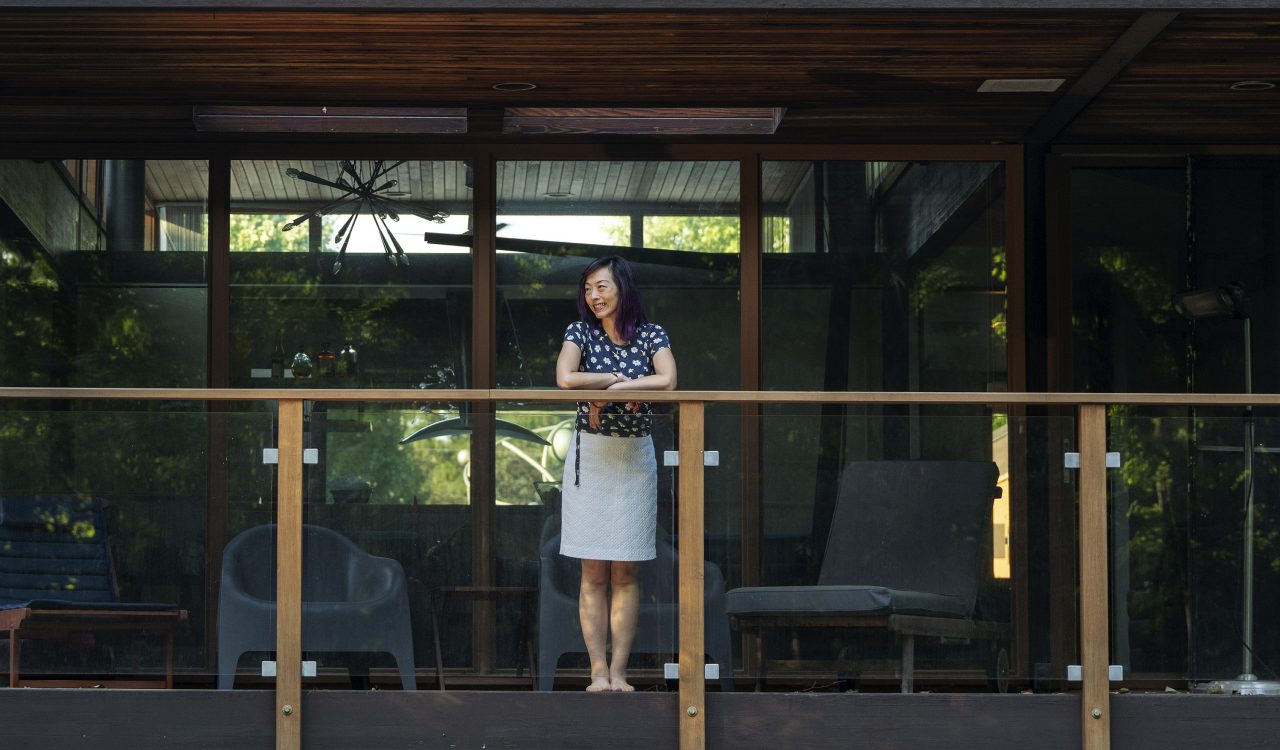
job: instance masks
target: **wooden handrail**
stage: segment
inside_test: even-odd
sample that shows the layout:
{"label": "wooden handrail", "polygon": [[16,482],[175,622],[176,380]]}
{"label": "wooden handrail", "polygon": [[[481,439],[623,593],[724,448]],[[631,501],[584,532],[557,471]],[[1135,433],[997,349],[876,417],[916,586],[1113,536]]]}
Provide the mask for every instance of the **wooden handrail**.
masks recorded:
{"label": "wooden handrail", "polygon": [[[1041,392],[758,391],[625,391],[626,398],[669,403],[687,402],[760,404],[809,403],[829,404],[976,405],[1042,405],[1046,406],[1113,405],[1171,406],[1280,406],[1280,393],[1206,393],[1200,394]],[[567,403],[586,400],[622,400],[618,391],[535,389],[329,389],[323,388],[219,389],[179,388],[78,388],[0,387],[0,399],[256,401],[304,400],[334,402],[478,402]]]}

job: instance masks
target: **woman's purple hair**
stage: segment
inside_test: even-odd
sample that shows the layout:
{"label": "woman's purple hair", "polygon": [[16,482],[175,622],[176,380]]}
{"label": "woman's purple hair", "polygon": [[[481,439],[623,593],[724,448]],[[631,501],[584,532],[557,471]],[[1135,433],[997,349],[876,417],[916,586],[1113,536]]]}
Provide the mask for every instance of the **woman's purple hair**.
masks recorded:
{"label": "woman's purple hair", "polygon": [[581,274],[578,287],[577,305],[582,321],[599,330],[601,325],[598,319],[586,303],[585,289],[587,278],[601,268],[608,268],[618,289],[618,333],[628,342],[633,341],[639,327],[647,323],[639,288],[634,280],[630,266],[626,260],[616,255],[597,259],[588,264]]}

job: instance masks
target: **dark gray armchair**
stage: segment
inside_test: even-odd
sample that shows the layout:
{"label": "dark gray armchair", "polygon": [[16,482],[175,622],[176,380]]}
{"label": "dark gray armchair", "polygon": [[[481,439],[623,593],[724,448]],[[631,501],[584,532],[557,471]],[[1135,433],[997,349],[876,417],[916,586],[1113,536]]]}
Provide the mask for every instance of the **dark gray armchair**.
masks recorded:
{"label": "dark gray armchair", "polygon": [[[981,581],[992,579],[990,552],[992,500],[999,495],[997,466],[991,461],[855,461],[844,467],[817,584],[805,586],[743,587],[727,592],[727,611],[736,629],[759,635],[774,628],[869,628],[891,631],[900,645],[901,692],[912,692],[915,637],[1007,642],[1008,624],[983,620],[977,606]],[[762,637],[757,639],[758,686],[766,671]],[[1007,664],[1007,655],[996,649],[991,665]],[[1002,676],[993,672],[999,688]]]}
{"label": "dark gray armchair", "polygon": [[[320,526],[303,524],[302,651],[323,652],[390,653],[397,663],[404,691],[416,688],[410,613],[405,574],[399,562],[367,554],[342,534]],[[274,651],[276,637],[275,524],[248,529],[231,540],[224,553],[218,617],[218,689],[232,688],[237,662],[246,651]]]}
{"label": "dark gray armchair", "polygon": [[[559,555],[560,535],[557,527],[544,541],[540,550],[539,620],[538,625],[538,690],[552,690],[557,663],[564,653],[585,653],[578,611],[578,595],[581,573],[580,560]],[[638,578],[641,589],[641,603],[632,653],[678,654],[677,589],[677,558],[675,549],[663,535],[659,533],[656,559],[639,563]],[[705,652],[711,662],[719,664],[721,691],[733,690],[733,667],[729,624],[725,611],[725,588],[722,574],[715,564],[705,561],[704,575]]]}

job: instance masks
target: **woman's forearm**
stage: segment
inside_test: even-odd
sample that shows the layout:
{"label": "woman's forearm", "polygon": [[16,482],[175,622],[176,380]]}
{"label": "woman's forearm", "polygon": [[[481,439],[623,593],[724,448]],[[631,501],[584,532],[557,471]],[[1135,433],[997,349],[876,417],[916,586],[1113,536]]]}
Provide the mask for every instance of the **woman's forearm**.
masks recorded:
{"label": "woman's forearm", "polygon": [[607,390],[673,390],[675,385],[673,376],[659,373],[621,381],[609,386]]}
{"label": "woman's forearm", "polygon": [[610,372],[603,373],[574,371],[561,374],[557,379],[558,386],[562,389],[575,389],[604,390],[617,383],[619,379],[618,374]]}

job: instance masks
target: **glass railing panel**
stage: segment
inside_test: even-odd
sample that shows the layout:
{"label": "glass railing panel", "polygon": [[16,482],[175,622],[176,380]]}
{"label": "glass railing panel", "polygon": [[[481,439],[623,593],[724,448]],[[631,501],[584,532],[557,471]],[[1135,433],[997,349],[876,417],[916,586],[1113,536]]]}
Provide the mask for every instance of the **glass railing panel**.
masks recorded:
{"label": "glass railing panel", "polygon": [[[494,672],[509,677],[519,689],[534,686],[540,690],[627,689],[665,689],[664,665],[675,662],[678,651],[676,521],[678,477],[668,453],[676,450],[673,407],[653,404],[652,413],[632,419],[638,435],[594,434],[589,422],[580,430],[574,404],[563,404],[504,404],[497,414],[495,440],[496,531]],[[532,658],[524,642],[525,627],[532,640],[534,671],[525,678],[524,665]],[[623,404],[605,407],[606,431],[609,412],[626,408]],[[589,640],[601,659],[593,664],[588,647]],[[631,653],[620,658],[628,638]]]}
{"label": "glass railing panel", "polygon": [[[236,650],[229,640],[236,632],[257,633],[271,624],[255,612],[226,606],[233,589],[274,596],[274,546],[258,565],[235,567],[227,556],[228,544],[243,529],[272,522],[275,503],[275,468],[263,465],[263,449],[273,447],[273,404],[222,405],[203,402],[4,402],[0,407],[0,616],[17,628],[18,684],[212,687],[218,683],[220,658]],[[256,663],[247,652],[238,661],[245,669],[240,685],[261,684]],[[172,669],[166,669],[166,640],[172,635]],[[224,665],[229,688],[236,657]]]}
{"label": "glass railing panel", "polygon": [[707,556],[725,575],[728,590],[721,615],[708,615],[708,633],[726,623],[732,633],[734,673],[739,684],[774,689],[897,691],[902,690],[1064,689],[1068,664],[1078,663],[1076,584],[1076,476],[1062,469],[1062,453],[1074,440],[1074,418],[1025,415],[979,407],[802,405],[766,406],[759,417],[716,414],[708,418],[708,434],[739,435],[744,445],[758,444],[759,456],[741,456],[740,512],[730,512],[717,494],[735,483],[718,475],[733,464],[720,454],[721,467],[707,469]]}
{"label": "glass railing panel", "polygon": [[[592,680],[579,611],[583,563],[574,555],[602,554],[593,537],[626,531],[631,540],[620,555],[639,559],[597,566],[606,571],[606,593],[618,585],[634,591],[637,616],[627,674],[633,687],[663,688],[665,664],[674,662],[677,654],[675,469],[664,465],[665,452],[675,450],[671,407],[655,406],[635,438],[577,434],[574,404],[503,404],[495,414],[446,403],[394,404],[315,402],[306,409],[304,445],[317,451],[318,462],[304,469],[303,660],[317,662],[317,676],[304,684],[327,687],[405,687],[405,679],[424,686],[586,689]],[[308,616],[308,600],[333,595],[331,562],[313,557],[312,547],[334,533],[356,548],[353,556],[374,558],[404,580],[407,615],[390,608],[361,615],[370,620],[362,633],[378,635],[396,618],[412,649],[403,663],[392,641],[357,640],[356,648],[339,648],[315,631],[320,622]],[[561,554],[564,483],[591,489],[575,490],[580,546]],[[626,499],[615,487],[618,457],[606,452],[622,446],[627,461],[638,465],[639,484]],[[611,502],[620,516],[615,528],[598,526]],[[474,441],[491,433],[493,444],[481,451]],[[615,653],[606,623],[607,658]],[[583,443],[583,461],[572,460]]]}
{"label": "glass railing panel", "polygon": [[[470,626],[453,611],[433,613],[433,599],[442,588],[471,585],[473,572],[474,512],[471,503],[470,426],[485,415],[463,412],[447,403],[306,402],[303,445],[315,451],[315,462],[304,465],[303,484],[304,557],[303,570],[303,660],[317,662],[316,678],[303,683],[308,687],[404,689],[436,675],[438,646],[448,667],[470,663]],[[331,602],[327,610],[318,603]]]}
{"label": "glass railing panel", "polygon": [[1110,408],[1108,449],[1120,453],[1120,467],[1109,472],[1111,544],[1111,663],[1124,664],[1127,677],[1134,685],[1212,693],[1280,694],[1280,630],[1275,626],[1280,569],[1274,542],[1280,526],[1273,499],[1280,491],[1280,427],[1273,409],[1119,406]]}

